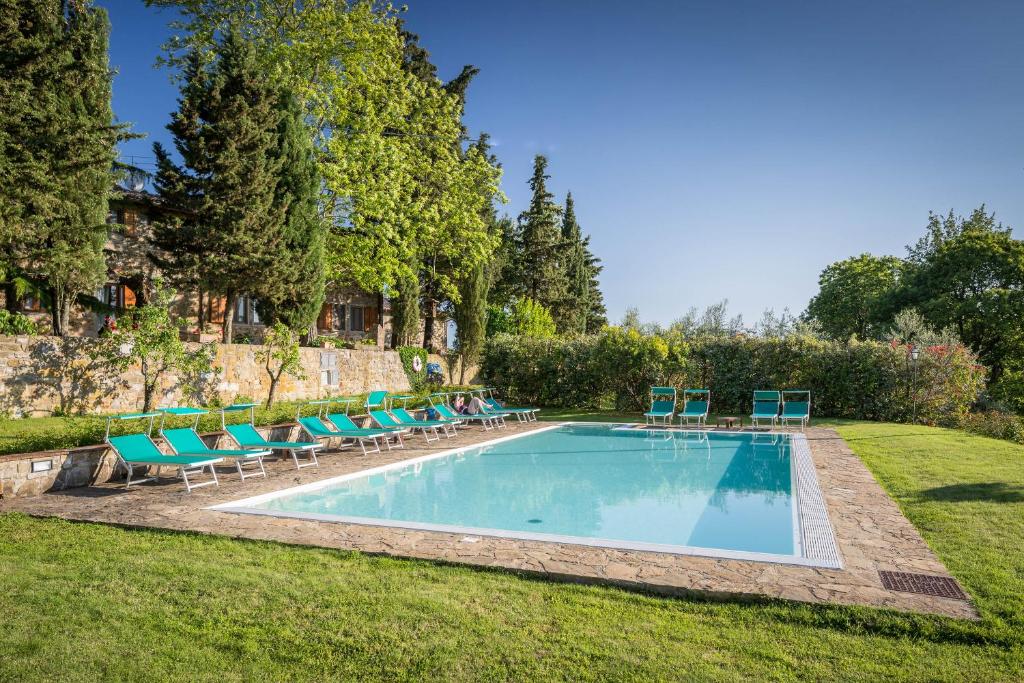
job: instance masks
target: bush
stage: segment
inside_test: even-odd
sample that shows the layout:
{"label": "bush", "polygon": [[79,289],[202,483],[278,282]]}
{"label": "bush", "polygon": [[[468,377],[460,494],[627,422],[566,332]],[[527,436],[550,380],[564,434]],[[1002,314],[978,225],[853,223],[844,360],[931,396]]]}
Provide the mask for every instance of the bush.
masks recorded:
{"label": "bush", "polygon": [[35,335],[39,334],[38,326],[35,321],[19,312],[11,312],[5,309],[0,309],[0,335]]}
{"label": "bush", "polygon": [[[398,347],[399,354],[411,387],[414,392],[419,392],[424,388],[426,381],[426,366],[428,359],[428,354],[427,350],[421,347],[409,346]],[[414,358],[420,358],[420,370],[414,370]]]}
{"label": "bush", "polygon": [[906,347],[873,341],[841,343],[801,335],[773,338],[743,336],[688,339],[680,335],[647,335],[637,330],[612,327],[595,336],[574,339],[539,339],[501,335],[488,340],[482,359],[482,376],[511,400],[552,407],[613,408],[637,412],[647,407],[652,384],[712,390],[712,412],[745,414],[751,407],[751,392],[756,389],[810,389],[814,415],[859,419],[907,421],[916,413],[918,421],[933,423],[956,421],[967,415],[982,389],[985,371],[965,347],[934,346],[923,349],[915,368]]}

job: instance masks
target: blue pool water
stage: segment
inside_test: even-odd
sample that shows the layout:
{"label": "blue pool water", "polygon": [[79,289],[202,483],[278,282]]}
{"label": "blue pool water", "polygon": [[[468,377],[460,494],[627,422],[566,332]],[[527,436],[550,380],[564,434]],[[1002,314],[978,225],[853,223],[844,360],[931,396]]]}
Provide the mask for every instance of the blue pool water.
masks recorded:
{"label": "blue pool water", "polygon": [[517,534],[543,534],[609,541],[626,547],[652,544],[784,555],[794,555],[794,499],[789,440],[787,436],[741,433],[692,433],[616,429],[611,425],[568,425],[373,474],[363,474],[313,490],[280,495],[245,507],[273,513],[326,515],[335,518],[420,527],[446,527]]}

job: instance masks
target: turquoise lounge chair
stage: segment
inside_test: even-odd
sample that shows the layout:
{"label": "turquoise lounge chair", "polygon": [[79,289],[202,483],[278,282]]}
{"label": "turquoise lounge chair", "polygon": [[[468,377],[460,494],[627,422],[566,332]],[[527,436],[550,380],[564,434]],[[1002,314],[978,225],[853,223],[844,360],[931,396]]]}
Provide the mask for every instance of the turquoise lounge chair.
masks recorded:
{"label": "turquoise lounge chair", "polygon": [[752,427],[757,428],[760,422],[766,420],[770,422],[772,429],[776,426],[779,415],[779,408],[781,400],[781,395],[779,391],[767,390],[755,390],[753,393],[753,408],[751,416],[751,421]]}
{"label": "turquoise lounge chair", "polygon": [[697,427],[706,426],[710,403],[710,391],[706,389],[686,389],[683,393],[684,403],[683,410],[679,415],[680,422],[681,426],[688,426],[693,422]]}
{"label": "turquoise lounge chair", "polygon": [[478,423],[486,430],[490,430],[504,427],[503,422],[499,420],[500,415],[493,413],[482,413],[474,415],[457,413],[449,406],[444,401],[445,394],[433,394],[430,398],[431,404],[441,417],[443,419],[453,422],[457,425],[472,422]]}
{"label": "turquoise lounge chair", "polygon": [[651,388],[651,408],[645,415],[647,425],[658,425],[659,423],[664,426],[671,424],[675,411],[677,393],[675,387],[658,387],[656,386]]}
{"label": "turquoise lounge chair", "polygon": [[809,390],[785,390],[781,392],[782,398],[782,410],[779,416],[779,423],[784,427],[790,422],[798,422],[802,432],[809,424],[811,404],[811,395]]}
{"label": "turquoise lounge chair", "polygon": [[[359,444],[364,455],[380,452],[380,440],[385,437],[377,430],[343,430],[329,429],[318,416],[300,417],[296,418],[300,426],[311,438],[328,442],[333,439],[350,440]],[[373,444],[373,449],[367,449],[366,443]]]}
{"label": "turquoise lounge chair", "polygon": [[[157,413],[135,413],[109,417],[107,421],[104,441],[112,449],[121,465],[125,467],[127,473],[126,489],[130,488],[136,467],[148,468],[153,467],[158,468],[155,475],[135,480],[135,483],[158,480],[160,467],[174,467],[189,493],[194,489],[209,485],[220,486],[213,466],[223,460],[218,457],[167,455],[161,452],[150,436]],[[132,420],[135,419],[149,419],[148,432],[117,436],[109,436],[112,420]],[[199,483],[191,483],[189,475],[200,474],[208,468],[212,480]]]}
{"label": "turquoise lounge chair", "polygon": [[[439,440],[440,436],[437,426],[439,422],[434,423],[402,424],[385,410],[372,409],[368,411],[371,419],[383,429],[405,427],[414,431],[419,430],[424,436],[428,443]],[[429,435],[433,432],[433,438]]]}
{"label": "turquoise lounge chair", "polygon": [[[205,409],[187,408],[161,408],[161,420],[159,432],[175,455],[217,457],[229,460],[233,462],[242,480],[258,476],[266,477],[266,473],[262,460],[264,456],[271,455],[272,451],[268,449],[210,449],[196,431],[200,416],[209,413]],[[192,427],[165,429],[165,422],[168,416],[188,416],[194,418]],[[253,465],[259,470],[246,473],[244,465]]]}
{"label": "turquoise lounge chair", "polygon": [[479,390],[480,397],[489,408],[496,412],[502,412],[513,415],[521,422],[525,422],[536,421],[536,416],[539,409],[530,407],[510,407],[501,404],[493,395],[494,389],[489,387]]}
{"label": "turquoise lounge chair", "polygon": [[447,420],[418,420],[404,408],[392,408],[390,413],[400,425],[411,428],[416,428],[427,425],[432,425],[442,430],[447,439],[456,436],[454,424]]}
{"label": "turquoise lounge chair", "polygon": [[387,408],[386,403],[388,395],[388,391],[378,390],[369,393],[365,402],[364,406],[368,411],[371,409],[378,409]]}
{"label": "turquoise lounge chair", "polygon": [[395,442],[395,448],[405,448],[401,436],[409,431],[403,428],[388,429],[376,428],[364,428],[357,426],[347,414],[333,413],[328,413],[326,417],[329,423],[341,432],[349,434],[360,434],[367,437],[380,439],[387,445],[388,450],[392,450],[392,438]]}
{"label": "turquoise lounge chair", "polygon": [[[221,416],[222,428],[241,448],[248,449],[285,451],[290,455],[297,469],[307,466],[318,466],[316,451],[322,448],[323,444],[315,442],[270,441],[261,435],[254,425],[254,409],[256,404],[235,404],[221,409]],[[249,410],[250,415],[247,423],[236,424],[230,425],[226,424],[226,414],[230,412],[239,412]],[[306,455],[310,462],[301,465],[299,459],[299,453]]]}

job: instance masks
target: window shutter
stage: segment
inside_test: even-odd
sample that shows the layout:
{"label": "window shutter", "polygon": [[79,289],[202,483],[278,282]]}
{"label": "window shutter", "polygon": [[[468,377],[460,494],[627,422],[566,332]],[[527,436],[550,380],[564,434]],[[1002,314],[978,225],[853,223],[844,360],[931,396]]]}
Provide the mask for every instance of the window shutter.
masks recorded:
{"label": "window shutter", "polygon": [[318,328],[323,331],[327,331],[331,329],[331,304],[325,303],[322,307],[317,324]]}
{"label": "window shutter", "polygon": [[217,297],[211,297],[209,303],[209,322],[214,323],[223,323],[225,319],[226,297],[221,296]]}
{"label": "window shutter", "polygon": [[135,292],[126,285],[122,285],[120,296],[123,307],[135,307],[137,302]]}
{"label": "window shutter", "polygon": [[374,331],[377,324],[377,309],[374,307],[366,307],[364,310],[364,332],[368,333]]}

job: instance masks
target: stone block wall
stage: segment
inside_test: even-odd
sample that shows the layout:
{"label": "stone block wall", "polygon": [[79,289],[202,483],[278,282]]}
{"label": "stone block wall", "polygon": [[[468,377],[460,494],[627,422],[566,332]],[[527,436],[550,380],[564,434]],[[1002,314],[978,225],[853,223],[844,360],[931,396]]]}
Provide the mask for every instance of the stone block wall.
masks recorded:
{"label": "stone block wall", "polygon": [[[142,374],[137,368],[118,374],[91,357],[90,351],[100,342],[96,339],[41,336],[0,336],[0,412],[13,417],[33,417],[64,413],[111,413],[135,411],[142,407]],[[278,400],[308,400],[326,396],[362,393],[378,389],[406,391],[410,388],[398,352],[368,347],[349,350],[337,349],[301,348],[305,378],[282,377],[277,394]],[[217,344],[214,364],[221,370],[207,383],[204,396],[185,396],[176,376],[168,376],[163,382],[157,404],[204,403],[216,396],[222,401],[229,402],[241,396],[263,401],[269,389],[270,377],[256,356],[261,347],[254,345]]]}

